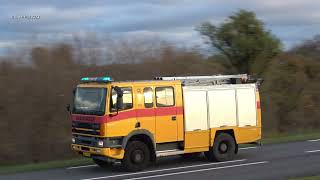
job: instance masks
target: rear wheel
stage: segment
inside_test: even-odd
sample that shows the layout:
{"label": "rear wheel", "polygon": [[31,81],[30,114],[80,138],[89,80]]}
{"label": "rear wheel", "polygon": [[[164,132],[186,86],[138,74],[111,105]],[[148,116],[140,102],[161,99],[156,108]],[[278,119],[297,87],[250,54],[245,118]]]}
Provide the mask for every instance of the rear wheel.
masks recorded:
{"label": "rear wheel", "polygon": [[125,169],[129,171],[133,171],[133,172],[142,170],[147,167],[150,162],[150,151],[148,147],[145,143],[138,141],[132,141],[130,142],[129,142],[126,148],[124,158],[122,161],[122,163]]}
{"label": "rear wheel", "polygon": [[236,150],[236,143],[234,139],[230,134],[224,133],[220,133],[215,139],[214,144],[212,148],[210,148],[208,152],[205,152],[205,155],[209,161],[226,161],[231,160],[234,158]]}
{"label": "rear wheel", "polygon": [[112,163],[105,161],[97,159],[93,159],[94,163],[103,168],[109,167],[112,166]]}

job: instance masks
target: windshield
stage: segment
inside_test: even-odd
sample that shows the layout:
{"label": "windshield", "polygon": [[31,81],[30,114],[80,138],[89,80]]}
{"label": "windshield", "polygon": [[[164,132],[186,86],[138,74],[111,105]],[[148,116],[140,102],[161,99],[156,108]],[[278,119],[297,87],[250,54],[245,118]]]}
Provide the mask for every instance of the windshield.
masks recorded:
{"label": "windshield", "polygon": [[73,112],[75,114],[79,114],[98,115],[104,115],[105,112],[106,90],[105,88],[77,88],[75,95],[74,101]]}

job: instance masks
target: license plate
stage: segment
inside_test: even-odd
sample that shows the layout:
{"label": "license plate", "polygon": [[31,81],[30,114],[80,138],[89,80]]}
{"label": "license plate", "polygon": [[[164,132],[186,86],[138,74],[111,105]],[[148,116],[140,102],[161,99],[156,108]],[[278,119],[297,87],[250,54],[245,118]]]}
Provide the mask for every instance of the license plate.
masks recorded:
{"label": "license plate", "polygon": [[83,156],[90,157],[90,153],[86,152],[83,152]]}

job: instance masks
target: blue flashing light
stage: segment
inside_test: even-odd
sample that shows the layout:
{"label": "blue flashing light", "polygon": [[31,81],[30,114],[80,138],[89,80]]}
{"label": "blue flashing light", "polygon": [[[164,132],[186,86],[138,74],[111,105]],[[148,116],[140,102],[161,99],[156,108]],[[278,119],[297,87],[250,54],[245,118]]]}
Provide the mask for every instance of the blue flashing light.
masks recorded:
{"label": "blue flashing light", "polygon": [[88,77],[85,77],[81,78],[81,81],[89,81],[89,78]]}
{"label": "blue flashing light", "polygon": [[114,80],[110,77],[83,77],[82,79],[81,77],[81,81],[86,82],[110,82]]}
{"label": "blue flashing light", "polygon": [[112,78],[110,77],[102,77],[102,80],[105,81],[112,81]]}

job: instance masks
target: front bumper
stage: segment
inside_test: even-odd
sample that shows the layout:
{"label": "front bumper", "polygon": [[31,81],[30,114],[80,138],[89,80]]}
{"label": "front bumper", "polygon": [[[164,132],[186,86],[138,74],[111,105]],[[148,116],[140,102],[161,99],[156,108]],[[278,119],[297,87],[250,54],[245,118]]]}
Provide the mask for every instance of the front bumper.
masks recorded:
{"label": "front bumper", "polygon": [[[102,137],[89,136],[85,136],[81,135],[73,134],[74,141],[73,143],[75,144],[92,147],[103,148],[120,148],[122,147],[123,137],[106,137],[102,138]],[[101,145],[100,146],[98,142],[102,142],[103,144]]]}
{"label": "front bumper", "polygon": [[115,159],[123,159],[124,155],[124,150],[121,148],[102,148],[87,146],[76,144],[71,144],[71,147],[73,151],[77,152],[82,155],[86,157],[90,157],[94,158],[105,157]]}

